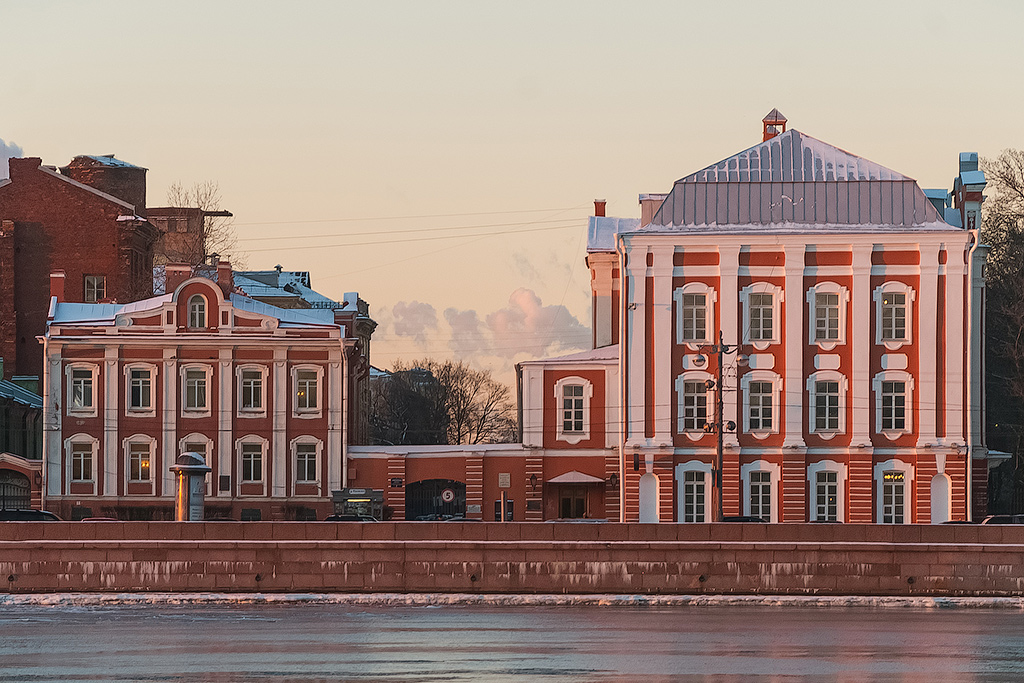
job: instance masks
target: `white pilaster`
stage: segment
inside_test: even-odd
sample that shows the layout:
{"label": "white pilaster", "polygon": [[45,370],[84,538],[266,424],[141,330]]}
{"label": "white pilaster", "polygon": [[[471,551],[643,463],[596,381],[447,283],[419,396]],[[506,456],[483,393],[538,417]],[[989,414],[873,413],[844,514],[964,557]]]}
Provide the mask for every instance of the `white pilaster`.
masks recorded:
{"label": "white pilaster", "polygon": [[44,386],[46,390],[43,396],[43,441],[46,464],[45,479],[45,496],[57,496],[69,491],[69,484],[65,481],[66,473],[61,467],[62,457],[64,450],[61,410],[62,398],[62,390],[65,376],[62,370],[62,356],[61,345],[50,342],[45,346],[46,360],[44,367]]}
{"label": "white pilaster", "polygon": [[[740,340],[739,332],[740,322],[738,275],[740,244],[719,245],[719,284],[718,301],[722,339],[726,345],[737,345]],[[738,385],[738,373],[733,371],[730,377],[723,379],[727,386],[727,392],[724,396],[723,407],[723,423],[734,422],[737,426],[741,425],[738,406],[743,404]],[[737,431],[723,433],[723,444],[727,446],[738,446]],[[723,356],[723,361],[726,366],[731,365],[735,368],[736,356],[740,353],[749,353],[749,350],[738,349],[737,353]]]}
{"label": "white pilaster", "polygon": [[328,461],[328,479],[329,491],[342,488],[344,479],[347,441],[344,437],[347,432],[346,426],[346,404],[349,399],[348,392],[347,363],[341,348],[330,352],[327,369],[328,385],[328,441],[326,450]]}
{"label": "white pilaster", "polygon": [[915,380],[917,399],[916,411],[918,418],[918,447],[922,447],[926,444],[935,444],[937,440],[936,431],[937,379],[936,374],[937,348],[935,327],[938,313],[938,258],[939,244],[919,244],[920,256],[920,290],[917,294],[917,308],[920,333],[917,340],[918,362],[918,376]]}
{"label": "white pilaster", "polygon": [[945,434],[944,441],[948,444],[965,442],[963,413],[964,407],[963,395],[964,377],[964,342],[963,325],[966,294],[965,289],[966,267],[963,261],[964,244],[947,244],[947,262],[942,267],[945,273],[945,310],[944,315],[945,357],[943,361],[946,373],[945,406]]}
{"label": "white pilaster", "polygon": [[284,469],[284,455],[287,451],[287,434],[286,427],[288,417],[292,414],[291,395],[291,379],[287,361],[286,349],[275,348],[273,368],[274,378],[274,400],[272,408],[273,426],[269,458],[274,464],[274,472],[271,482],[270,496],[282,496],[286,494],[283,477],[284,473],[279,471]]}
{"label": "white pilaster", "polygon": [[653,368],[648,369],[648,380],[654,382],[654,440],[658,446],[669,446],[672,442],[672,409],[674,382],[672,375],[672,349],[675,342],[675,336],[672,327],[672,311],[673,291],[672,284],[674,247],[670,245],[654,248],[654,265],[651,270],[654,280],[653,294],[654,300],[651,304],[653,312],[653,339],[648,341],[653,347]]}
{"label": "white pilaster", "polygon": [[177,422],[176,389],[179,379],[177,368],[178,347],[163,348],[162,377],[161,383],[163,408],[162,414],[162,430],[161,449],[162,459],[158,457],[157,461],[162,463],[159,475],[162,495],[174,497],[175,492],[174,474],[168,469],[174,464],[178,453],[176,428]]}
{"label": "white pilaster", "polygon": [[785,426],[784,446],[803,446],[803,416],[804,410],[803,367],[803,352],[806,342],[803,329],[803,322],[806,309],[803,280],[804,270],[804,255],[806,244],[793,244],[784,246],[785,258],[785,372],[784,386]]}
{"label": "white pilaster", "polygon": [[212,482],[212,490],[215,495],[221,495],[219,483],[219,475],[229,476],[234,452],[232,445],[234,438],[233,429],[235,409],[232,398],[236,379],[232,366],[233,354],[232,349],[221,349],[219,359],[218,423],[217,450],[217,479]]}
{"label": "white pilaster", "polygon": [[871,443],[870,430],[870,415],[874,408],[871,398],[870,353],[873,339],[870,334],[872,317],[872,294],[870,285],[872,244],[863,242],[852,245],[852,264],[853,284],[849,309],[852,317],[849,338],[851,342],[851,369],[842,369],[849,373],[850,401],[852,406],[850,427],[852,447]]}
{"label": "white pilaster", "polygon": [[117,463],[119,446],[118,439],[118,425],[123,416],[119,412],[119,394],[126,381],[125,375],[119,372],[119,358],[121,347],[114,345],[107,345],[104,350],[104,408],[103,415],[104,435],[101,451],[104,465],[102,484],[97,491],[98,495],[117,496]]}
{"label": "white pilaster", "polygon": [[625,306],[624,316],[627,326],[623,349],[624,371],[628,379],[628,387],[626,392],[625,429],[624,437],[628,445],[644,444],[644,418],[646,375],[647,369],[645,365],[646,331],[645,319],[646,307],[646,251],[627,249],[628,265],[628,288],[624,294]]}

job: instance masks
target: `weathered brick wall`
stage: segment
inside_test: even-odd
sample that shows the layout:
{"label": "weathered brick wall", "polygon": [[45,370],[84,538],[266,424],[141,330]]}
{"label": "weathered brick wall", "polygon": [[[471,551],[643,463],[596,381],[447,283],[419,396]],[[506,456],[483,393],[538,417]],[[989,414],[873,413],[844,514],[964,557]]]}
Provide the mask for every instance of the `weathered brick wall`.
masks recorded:
{"label": "weathered brick wall", "polygon": [[263,523],[86,522],[80,523],[0,523],[0,592],[119,591],[209,591],[625,593],[945,595],[1020,595],[1024,590],[1024,527],[823,525],[670,525],[470,523]]}

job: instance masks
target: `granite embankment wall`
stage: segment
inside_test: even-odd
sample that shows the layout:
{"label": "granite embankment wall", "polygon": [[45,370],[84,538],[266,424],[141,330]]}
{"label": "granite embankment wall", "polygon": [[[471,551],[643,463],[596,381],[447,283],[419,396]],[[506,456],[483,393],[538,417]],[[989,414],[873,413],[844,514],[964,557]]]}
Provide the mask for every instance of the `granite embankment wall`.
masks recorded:
{"label": "granite embankment wall", "polygon": [[709,594],[992,596],[1024,594],[1024,527],[972,526],[887,526],[798,524],[749,524],[659,525],[515,523],[135,522],[0,523],[0,592],[162,591],[379,592]]}

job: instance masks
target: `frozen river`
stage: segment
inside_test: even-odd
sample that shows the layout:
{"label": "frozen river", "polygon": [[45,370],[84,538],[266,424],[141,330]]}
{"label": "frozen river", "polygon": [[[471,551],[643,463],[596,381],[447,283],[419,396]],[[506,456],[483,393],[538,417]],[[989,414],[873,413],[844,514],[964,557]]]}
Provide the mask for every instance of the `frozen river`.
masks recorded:
{"label": "frozen river", "polygon": [[866,607],[811,608],[788,606],[504,606],[382,607],[324,604],[148,606],[117,605],[97,606],[0,604],[0,681],[308,681],[596,681],[789,681],[793,680],[966,681],[1024,680],[1024,612],[1014,609],[873,609]]}

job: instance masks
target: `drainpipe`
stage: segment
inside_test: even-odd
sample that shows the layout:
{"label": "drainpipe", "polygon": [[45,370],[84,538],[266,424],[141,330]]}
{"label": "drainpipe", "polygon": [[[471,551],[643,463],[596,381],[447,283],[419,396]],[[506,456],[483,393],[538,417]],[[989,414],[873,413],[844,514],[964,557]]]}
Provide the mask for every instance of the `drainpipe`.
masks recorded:
{"label": "drainpipe", "polygon": [[616,235],[616,252],[618,257],[620,273],[620,296],[619,367],[620,397],[619,420],[619,466],[620,474],[619,497],[619,523],[625,523],[625,492],[627,479],[626,474],[625,445],[628,417],[627,390],[627,374],[628,342],[627,327],[629,291],[632,281],[626,270],[627,260],[624,243],[622,236]]}
{"label": "drainpipe", "polygon": [[968,335],[967,339],[968,349],[966,368],[968,395],[968,418],[966,446],[967,465],[966,470],[966,519],[972,522],[973,514],[973,451],[974,419],[982,419],[980,413],[976,418],[972,398],[975,377],[974,376],[974,285],[975,253],[980,245],[980,230],[976,229],[968,231],[974,239],[968,255],[968,288],[967,307]]}

